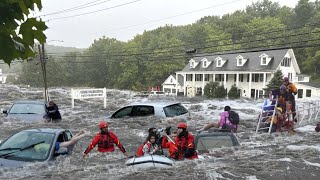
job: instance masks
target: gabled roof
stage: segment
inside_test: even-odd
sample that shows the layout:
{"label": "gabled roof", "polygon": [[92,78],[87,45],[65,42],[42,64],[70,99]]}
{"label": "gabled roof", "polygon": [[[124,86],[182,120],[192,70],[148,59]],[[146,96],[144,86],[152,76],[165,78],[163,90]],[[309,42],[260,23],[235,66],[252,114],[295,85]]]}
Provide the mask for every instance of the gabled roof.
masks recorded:
{"label": "gabled roof", "polygon": [[[283,49],[279,50],[261,51],[257,52],[237,53],[236,52],[227,54],[219,55],[212,55],[208,54],[201,57],[193,57],[193,60],[197,62],[201,62],[202,59],[205,58],[209,61],[214,61],[217,57],[221,57],[222,59],[227,60],[223,66],[221,67],[216,67],[216,63],[210,63],[210,65],[206,68],[201,68],[203,67],[198,65],[202,63],[200,63],[195,67],[191,69],[189,64],[185,66],[183,70],[181,71],[275,71],[288,51],[290,49]],[[260,56],[264,53],[268,55],[268,57],[272,57],[271,61],[266,65],[261,66],[261,60]],[[236,59],[240,54],[243,58],[248,59],[246,63],[242,66],[237,66],[237,59]]]}

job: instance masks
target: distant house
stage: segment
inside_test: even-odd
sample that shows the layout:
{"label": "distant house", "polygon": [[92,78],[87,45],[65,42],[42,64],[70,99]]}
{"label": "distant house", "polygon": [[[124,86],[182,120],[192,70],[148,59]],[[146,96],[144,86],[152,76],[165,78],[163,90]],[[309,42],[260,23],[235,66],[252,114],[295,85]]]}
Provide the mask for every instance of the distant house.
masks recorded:
{"label": "distant house", "polygon": [[316,96],[320,97],[320,84],[318,83],[304,82],[300,82],[295,84],[298,90],[297,98],[311,97],[315,97]]}
{"label": "distant house", "polygon": [[170,95],[176,95],[181,87],[180,83],[176,81],[175,75],[171,75],[163,82],[165,83],[162,83],[163,92]]}
{"label": "distant house", "polygon": [[[273,77],[276,70],[281,69],[284,77],[288,77],[294,84],[303,83],[309,83],[310,76],[301,74],[300,69],[297,63],[294,53],[292,49],[284,49],[282,50],[275,50],[255,52],[237,53],[231,53],[219,55],[211,55],[209,54],[202,57],[195,57],[189,60],[189,63],[180,71],[176,72],[175,79],[171,74],[163,84],[163,87],[168,89],[167,91],[173,93],[182,92],[186,96],[193,96],[204,93],[203,89],[206,84],[211,81],[219,82],[222,85],[229,91],[232,85],[234,85],[240,89],[241,97],[256,98],[262,98],[267,92],[263,90]],[[298,86],[300,92],[307,92],[307,88],[312,88],[302,84]],[[306,93],[302,93],[300,97],[307,97]],[[172,81],[175,85],[168,83]],[[175,87],[176,91],[173,90]]]}

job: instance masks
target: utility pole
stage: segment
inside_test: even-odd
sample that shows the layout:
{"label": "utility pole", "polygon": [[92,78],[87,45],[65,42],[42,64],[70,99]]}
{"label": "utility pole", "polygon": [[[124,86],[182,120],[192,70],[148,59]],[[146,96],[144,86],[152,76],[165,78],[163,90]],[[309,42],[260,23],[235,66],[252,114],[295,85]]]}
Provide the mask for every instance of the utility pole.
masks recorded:
{"label": "utility pole", "polygon": [[44,44],[40,45],[39,43],[38,47],[39,53],[39,58],[42,71],[44,83],[44,96],[46,97],[44,97],[46,104],[49,101],[48,92],[47,80],[46,67],[46,61],[47,59],[45,55],[45,51]]}

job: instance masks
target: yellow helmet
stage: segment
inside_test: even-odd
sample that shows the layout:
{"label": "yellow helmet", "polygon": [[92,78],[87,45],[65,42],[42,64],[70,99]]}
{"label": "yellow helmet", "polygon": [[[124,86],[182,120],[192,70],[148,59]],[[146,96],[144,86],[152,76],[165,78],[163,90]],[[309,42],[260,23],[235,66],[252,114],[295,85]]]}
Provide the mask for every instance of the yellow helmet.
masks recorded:
{"label": "yellow helmet", "polygon": [[282,114],[282,108],[281,107],[277,107],[277,111],[278,109]]}

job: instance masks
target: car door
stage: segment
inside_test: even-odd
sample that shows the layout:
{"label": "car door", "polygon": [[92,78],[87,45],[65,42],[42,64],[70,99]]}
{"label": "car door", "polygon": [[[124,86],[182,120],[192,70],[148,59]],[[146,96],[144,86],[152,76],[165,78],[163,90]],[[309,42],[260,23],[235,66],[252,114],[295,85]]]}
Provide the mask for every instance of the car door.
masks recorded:
{"label": "car door", "polygon": [[127,106],[125,107],[124,107],[120,109],[114,113],[112,114],[111,118],[121,118],[127,116],[132,116],[133,112],[132,114],[133,106]]}

